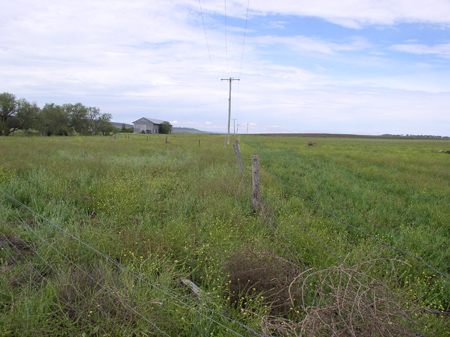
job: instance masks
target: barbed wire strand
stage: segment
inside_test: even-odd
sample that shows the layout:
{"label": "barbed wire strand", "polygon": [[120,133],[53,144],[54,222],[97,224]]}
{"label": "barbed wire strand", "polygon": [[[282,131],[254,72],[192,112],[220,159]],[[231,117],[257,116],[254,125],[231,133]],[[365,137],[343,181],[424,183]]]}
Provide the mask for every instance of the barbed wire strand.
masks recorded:
{"label": "barbed wire strand", "polygon": [[316,202],[302,195],[294,190],[283,182],[276,176],[270,172],[266,169],[262,167],[263,170],[274,178],[285,187],[294,193],[299,197],[313,204],[320,209],[343,224],[375,240],[383,245],[399,252],[405,255],[415,259],[421,262],[430,269],[437,273],[448,280],[450,280],[449,276],[439,271],[425,261],[421,258],[405,251],[389,244],[370,234],[359,228],[348,223],[327,210]]}
{"label": "barbed wire strand", "polygon": [[[87,304],[89,301],[84,294],[83,294],[64,276],[60,273],[40,254],[29,245],[28,245],[30,249],[31,250],[51,269],[60,277],[70,286],[74,289],[77,294],[81,296],[83,300],[85,300]],[[107,314],[100,308],[98,307],[94,307],[101,312],[104,317],[108,319],[124,332],[125,332],[122,326],[121,326],[116,322]],[[22,221],[10,212],[2,205],[0,204],[1,207],[6,211],[14,218],[20,222]],[[73,309],[79,313],[76,309],[67,302],[64,299],[63,301],[67,304]],[[13,229],[8,225],[7,226],[17,235]],[[30,228],[29,225],[28,228]]]}
{"label": "barbed wire strand", "polygon": [[[16,251],[37,274],[49,284],[50,284],[49,280],[37,269],[35,267],[31,262],[20,250],[16,248]],[[9,252],[9,249],[5,249],[3,250],[15,263],[19,264],[21,262],[18,259]],[[74,307],[59,294],[58,295],[59,297],[64,303],[78,314],[79,314],[79,311]],[[1,233],[1,235],[8,243],[10,247],[15,247],[14,243],[3,233]],[[36,286],[39,284],[30,278],[30,281]],[[15,231],[11,229],[14,234],[18,237],[20,238]],[[30,246],[30,250],[34,253],[35,253],[34,249]],[[52,266],[48,264],[49,267],[57,273],[53,268]],[[11,267],[11,268],[15,268],[15,265]],[[6,224],[8,227],[10,226]],[[69,284],[72,286],[70,283]]]}
{"label": "barbed wire strand", "polygon": [[[49,243],[38,234],[29,226],[27,226],[28,230],[29,230],[38,238],[47,244],[47,246],[51,248],[70,263],[87,276],[94,282],[102,288],[106,289],[106,290],[114,295],[114,291],[110,290],[110,289],[103,286],[88,273],[82,268],[77,264],[76,264],[63,254],[53,245]],[[80,292],[77,287],[73,285],[60,273],[43,257],[34,249],[35,254],[54,271],[61,277],[63,278],[65,282],[71,286],[77,293],[79,295],[87,302],[89,302],[85,295]],[[109,319],[117,326],[123,331],[123,327],[116,322],[106,313],[100,308],[96,306],[96,309],[100,311],[104,317]],[[10,212],[9,214],[24,225],[27,223],[21,219],[20,219]],[[3,205],[0,205],[4,209],[5,209]],[[138,315],[140,314],[136,312]],[[148,321],[148,323],[152,323]],[[160,332],[164,333],[163,331]]]}
{"label": "barbed wire strand", "polygon": [[[161,289],[154,285],[148,282],[150,280],[141,279],[138,274],[132,272],[131,275],[136,276],[142,281],[148,284],[154,286],[158,290],[166,294],[190,309],[194,310],[208,319],[219,325],[223,327],[229,331],[241,336],[239,333],[225,326],[211,318],[191,307],[187,304],[183,302],[179,299],[172,296],[166,293]],[[70,263],[74,264],[78,269],[86,275],[94,282],[101,286],[98,282],[94,279],[85,271],[82,268],[75,264],[63,254],[54,248],[53,249]],[[236,323],[248,329],[252,330],[241,323],[223,315],[211,309],[205,307],[202,309],[207,309],[207,310],[224,318],[232,322],[232,323]],[[131,310],[140,316],[149,323],[155,328],[159,330],[163,333],[167,335],[168,334],[161,330],[139,313],[132,308],[127,305],[129,308]],[[37,215],[54,226],[60,227],[38,214]],[[87,247],[90,248],[88,244],[86,244],[80,240],[77,240],[81,243]],[[120,268],[122,267],[116,264],[114,260],[108,260]],[[191,301],[195,304],[199,304],[197,302],[190,300],[192,299],[184,298]],[[34,213],[36,213],[24,205],[21,205]],[[105,288],[109,291],[114,294],[114,291],[107,288]],[[260,335],[258,334],[255,332],[256,335]],[[62,231],[68,233],[64,230]],[[124,268],[127,269],[127,268],[122,266]]]}
{"label": "barbed wire strand", "polygon": [[[91,250],[119,268],[123,271],[126,272],[158,290],[185,306],[189,309],[194,311],[220,326],[237,335],[242,336],[242,335],[217,321],[181,300],[181,299],[176,296],[181,296],[169,288],[162,289],[162,285],[158,285],[147,278],[131,270],[90,245],[84,242],[66,230],[28,207],[2,190],[0,190],[2,194],[12,201],[20,205],[31,212],[36,216],[47,222]],[[227,320],[238,325],[257,336],[263,336],[255,331],[255,330],[235,320],[207,307],[202,307],[202,308]],[[187,298],[187,299],[196,305],[199,303]]]}
{"label": "barbed wire strand", "polygon": [[[305,197],[300,195],[295,191],[285,184],[277,177],[262,167],[265,172],[272,176],[283,185],[289,189],[303,198],[312,202],[322,209],[328,213],[329,213],[329,212],[313,201]],[[278,198],[266,187],[266,191],[267,189],[275,198],[290,217],[298,224],[305,229],[302,225],[297,222],[287,210]],[[410,328],[414,330],[414,332],[420,336],[425,336],[421,331],[416,328],[414,323],[407,319],[407,323],[412,327]],[[332,252],[329,248],[324,245],[319,241],[317,241],[329,251],[333,253],[333,255],[339,259],[344,262],[344,263],[348,268],[348,264],[338,256]],[[358,274],[355,275],[360,278],[366,282],[369,285],[369,281],[364,277]],[[412,330],[411,330],[402,324],[403,327],[412,332]],[[429,313],[438,314],[441,312],[436,312],[435,313],[434,311]],[[339,218],[330,213],[333,217]],[[392,305],[394,304],[390,303],[388,304]]]}
{"label": "barbed wire strand", "polygon": [[[340,257],[335,253],[327,246],[320,241],[316,236],[305,227],[298,222],[290,213],[278,198],[266,187],[261,183],[261,186],[265,187],[265,191],[266,189],[278,202],[291,219],[301,227],[309,234],[323,247],[329,252],[342,262],[342,264],[346,266],[347,268],[351,268],[350,267],[346,262],[345,260]],[[423,333],[416,329],[414,323],[409,320],[407,320],[407,322],[415,332],[416,333],[420,335],[421,337],[425,337]],[[360,278],[368,284],[370,284],[369,280],[368,280],[363,276],[357,273],[355,273],[356,277]],[[411,330],[402,324],[403,327],[411,331]],[[376,288],[375,290],[374,288],[375,292],[377,292]],[[388,304],[392,305],[394,304],[390,303]]]}
{"label": "barbed wire strand", "polygon": [[[91,280],[101,287],[103,286],[97,282],[95,279],[81,267],[74,263],[63,254],[56,249],[51,245],[49,244],[53,249],[57,253],[64,258],[70,263],[72,264],[79,270],[91,279]],[[167,294],[168,295],[176,300],[190,309],[192,309],[200,314],[205,316],[210,320],[223,327],[235,333],[240,336],[243,336],[238,333],[207,316],[193,308],[188,305],[177,298]],[[131,307],[127,304],[124,304],[131,310],[142,318],[165,335],[169,336],[168,334],[160,329],[153,323],[140,313],[136,311]],[[45,220],[58,228],[59,227],[59,226],[53,223],[47,219],[36,213],[36,214]],[[81,243],[87,247],[95,251],[95,248],[91,247],[80,240],[77,239]],[[59,228],[61,230],[70,236],[74,238],[71,234],[61,228]],[[111,289],[105,287],[110,293],[115,294]],[[153,285],[155,289],[164,292],[163,290]],[[32,212],[35,213],[35,212],[28,208],[24,205],[21,205],[26,208]],[[136,277],[136,273],[129,273]],[[111,262],[110,257],[106,258]],[[41,239],[48,244],[45,239]],[[120,266],[115,263],[114,264],[120,268]],[[121,266],[126,269],[128,268]],[[102,255],[103,253],[99,254]]]}

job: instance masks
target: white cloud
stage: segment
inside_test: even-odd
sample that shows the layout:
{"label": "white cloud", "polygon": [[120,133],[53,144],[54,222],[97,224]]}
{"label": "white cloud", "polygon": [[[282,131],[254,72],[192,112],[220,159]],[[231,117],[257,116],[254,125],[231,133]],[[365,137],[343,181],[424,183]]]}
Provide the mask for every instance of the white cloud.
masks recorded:
{"label": "white cloud", "polygon": [[350,37],[346,39],[346,41],[341,44],[326,41],[316,37],[294,36],[289,37],[269,36],[262,36],[248,42],[250,43],[255,43],[259,45],[283,45],[293,50],[300,52],[314,52],[326,54],[332,54],[344,51],[353,51],[365,49],[370,47],[370,43],[363,37]]}
{"label": "white cloud", "polygon": [[432,46],[421,44],[399,44],[391,47],[390,49],[398,51],[420,55],[425,55],[427,54],[432,55],[436,55],[441,57],[450,58],[450,44],[440,44]]}
{"label": "white cloud", "polygon": [[[422,133],[411,128],[430,125],[422,121],[424,113],[431,121],[441,121],[434,126],[437,134],[447,132],[449,120],[446,108],[450,104],[448,77],[449,43],[428,43],[418,39],[407,44],[392,44],[391,50],[380,48],[375,37],[363,35],[366,25],[393,25],[400,22],[416,22],[444,25],[450,25],[450,2],[439,0],[429,3],[418,1],[319,0],[315,1],[281,0],[275,2],[266,0],[251,1],[245,48],[243,55],[243,27],[229,25],[226,46],[223,23],[224,2],[220,0],[202,0],[204,28],[197,1],[187,0],[162,1],[88,0],[75,1],[61,0],[18,0],[6,2],[6,9],[0,12],[0,85],[2,89],[41,104],[78,102],[101,107],[102,111],[112,113],[116,121],[130,122],[142,116],[173,120],[172,124],[216,131],[226,131],[228,106],[228,84],[219,79],[241,76],[241,82],[233,84],[232,114],[244,125],[248,123],[250,132],[269,131],[276,124],[279,132],[326,130],[333,132],[350,133],[360,130],[372,131],[403,124],[412,129],[402,133]],[[292,16],[314,16],[355,30],[351,35],[331,40],[319,34],[310,35],[294,33],[277,36],[278,29],[288,26]],[[227,0],[227,15],[240,19],[243,26],[247,11],[247,0]],[[255,17],[266,20],[277,31],[260,33],[251,24]],[[412,63],[390,60],[391,54],[413,54],[419,56]],[[292,57],[296,61],[290,63],[280,60],[279,56]],[[442,63],[419,58],[437,56]]]}
{"label": "white cloud", "polygon": [[[331,0],[318,0],[314,1],[304,0],[280,0],[276,1],[268,0],[259,0],[250,2],[251,15],[270,15],[274,14],[318,17],[346,27],[358,29],[366,25],[391,25],[403,22],[413,23],[417,22],[441,24],[446,25],[450,25],[450,3],[446,0],[435,0],[431,2],[419,0],[343,0],[339,1]],[[232,15],[238,17],[244,17],[246,12],[247,4],[247,0],[236,0],[232,1],[227,1],[227,9],[228,15]],[[223,1],[217,0],[202,2],[207,11],[224,14],[224,8]]]}

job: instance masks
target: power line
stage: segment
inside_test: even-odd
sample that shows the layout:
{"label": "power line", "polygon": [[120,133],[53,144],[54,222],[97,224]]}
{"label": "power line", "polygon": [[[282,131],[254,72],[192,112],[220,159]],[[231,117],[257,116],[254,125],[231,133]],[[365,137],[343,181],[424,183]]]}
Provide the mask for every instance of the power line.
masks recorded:
{"label": "power line", "polygon": [[210,50],[209,45],[208,39],[207,36],[206,26],[204,20],[203,12],[201,2],[201,0],[199,0],[199,4],[201,16],[204,32],[208,54],[211,66],[214,72],[215,73],[213,64]]}
{"label": "power line", "polygon": [[246,18],[244,31],[244,35],[242,47],[241,60],[240,66],[239,77],[241,77],[242,68],[243,64],[243,59],[245,46],[246,38],[247,26],[248,20],[249,6],[250,0],[248,0],[246,15]]}
{"label": "power line", "polygon": [[228,51],[227,34],[227,2],[228,1],[224,0],[225,8],[225,13],[224,17],[225,21],[225,44],[226,62],[226,70],[228,74]]}

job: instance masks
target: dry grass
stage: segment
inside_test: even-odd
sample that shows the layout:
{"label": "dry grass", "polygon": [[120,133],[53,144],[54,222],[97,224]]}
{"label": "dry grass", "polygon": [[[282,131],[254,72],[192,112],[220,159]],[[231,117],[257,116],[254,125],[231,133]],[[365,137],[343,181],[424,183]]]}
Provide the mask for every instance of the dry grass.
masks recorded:
{"label": "dry grass", "polygon": [[288,289],[292,306],[295,306],[294,299],[300,291],[301,295],[301,304],[296,306],[292,317],[287,318],[271,316],[261,317],[261,325],[264,333],[269,335],[298,336],[414,336],[422,335],[414,327],[416,322],[412,319],[418,311],[412,304],[407,302],[403,296],[391,290],[389,286],[389,275],[385,276],[382,280],[371,277],[368,272],[374,265],[387,260],[388,259],[380,259],[365,262],[351,267],[340,265],[317,271],[310,269],[304,271],[294,278]]}
{"label": "dry grass", "polygon": [[285,315],[290,311],[291,305],[291,301],[294,296],[289,294],[289,286],[292,278],[300,272],[298,266],[280,257],[265,250],[257,251],[249,247],[247,247],[242,250],[232,255],[225,265],[225,271],[228,275],[227,282],[229,289],[231,304],[238,308],[246,308],[249,301],[259,297],[261,303],[270,306],[270,315]]}

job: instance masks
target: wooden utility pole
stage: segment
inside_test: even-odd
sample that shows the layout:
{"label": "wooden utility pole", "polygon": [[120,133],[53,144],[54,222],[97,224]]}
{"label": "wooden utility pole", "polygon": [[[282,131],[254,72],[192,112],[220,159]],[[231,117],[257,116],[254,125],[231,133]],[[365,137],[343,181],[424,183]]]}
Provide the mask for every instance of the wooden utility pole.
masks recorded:
{"label": "wooden utility pole", "polygon": [[229,101],[228,118],[228,132],[227,145],[229,145],[230,139],[230,127],[231,109],[231,82],[235,80],[240,81],[240,79],[235,79],[230,77],[229,79],[220,79],[223,81],[229,81]]}

